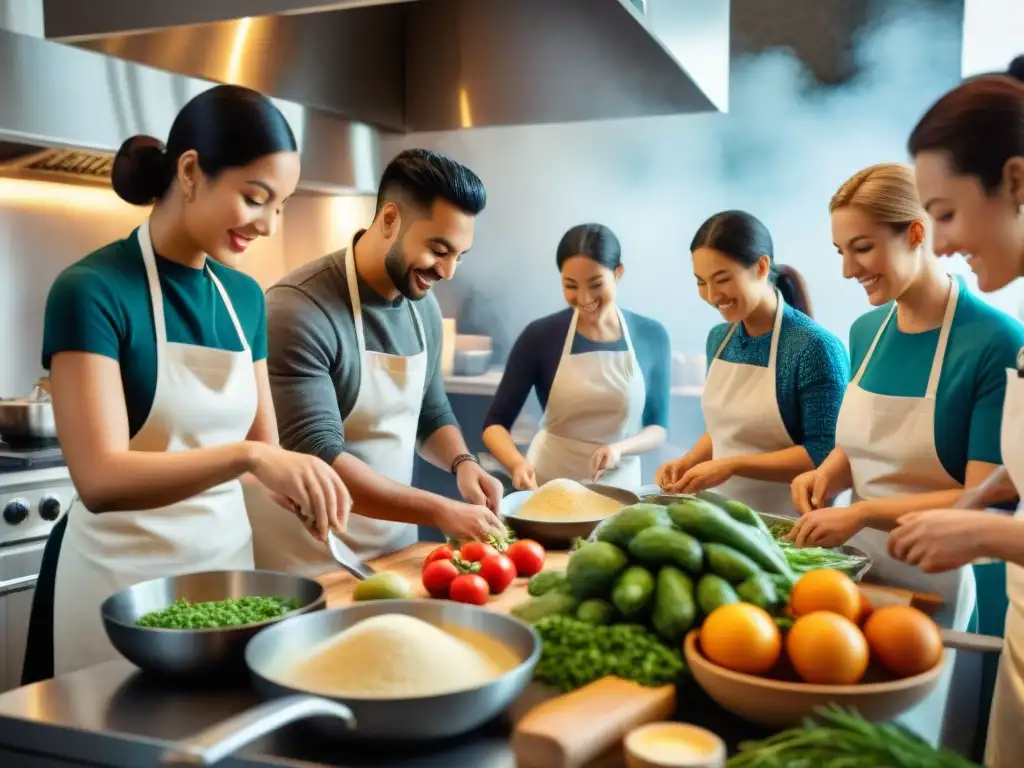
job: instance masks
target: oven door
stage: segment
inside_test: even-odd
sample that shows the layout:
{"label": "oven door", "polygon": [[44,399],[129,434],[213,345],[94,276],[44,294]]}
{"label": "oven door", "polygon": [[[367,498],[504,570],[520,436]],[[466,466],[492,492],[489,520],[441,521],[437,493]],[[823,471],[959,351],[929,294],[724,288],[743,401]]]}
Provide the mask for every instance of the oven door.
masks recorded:
{"label": "oven door", "polygon": [[0,547],[0,691],[6,691],[20,685],[33,597],[36,583],[41,565],[46,539],[40,539]]}

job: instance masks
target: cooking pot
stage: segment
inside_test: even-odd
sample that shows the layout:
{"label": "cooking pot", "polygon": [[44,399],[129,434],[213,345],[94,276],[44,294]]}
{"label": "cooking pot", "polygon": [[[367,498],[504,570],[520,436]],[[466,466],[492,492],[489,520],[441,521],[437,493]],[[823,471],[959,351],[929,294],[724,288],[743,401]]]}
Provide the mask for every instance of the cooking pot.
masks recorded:
{"label": "cooking pot", "polygon": [[57,433],[50,395],[42,385],[37,384],[26,398],[0,399],[0,438],[8,440],[14,438],[57,438]]}

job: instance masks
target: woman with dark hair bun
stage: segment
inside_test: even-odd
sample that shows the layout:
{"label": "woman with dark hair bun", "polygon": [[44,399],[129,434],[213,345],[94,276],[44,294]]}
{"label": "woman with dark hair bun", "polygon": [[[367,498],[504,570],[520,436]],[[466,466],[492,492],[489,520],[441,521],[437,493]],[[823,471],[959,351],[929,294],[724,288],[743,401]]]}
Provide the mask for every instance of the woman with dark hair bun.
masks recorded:
{"label": "woman with dark hair bun", "polygon": [[[934,251],[940,255],[965,254],[983,292],[1000,290],[1024,275],[1024,58],[1016,58],[1006,73],[971,78],[945,94],[928,110],[911,133],[908,149],[914,158],[917,186],[925,210],[934,223]],[[953,509],[914,512],[901,517],[888,542],[890,554],[930,574],[957,570],[983,557],[1005,561],[1008,599],[1003,651],[991,709],[984,765],[990,768],[1018,768],[1024,758],[1024,542],[1024,505],[1012,517]],[[1001,459],[1019,496],[1024,486],[1024,350],[1017,355],[1016,367],[1007,368],[1001,430]]]}
{"label": "woman with dark hair bun", "polygon": [[707,430],[688,454],[659,468],[655,481],[666,491],[692,493],[711,488],[762,511],[776,511],[790,508],[789,483],[798,475],[819,465],[834,448],[836,421],[848,375],[847,355],[840,341],[811,319],[811,305],[802,279],[795,269],[775,264],[772,238],[766,226],[754,216],[742,211],[725,211],[712,216],[699,228],[691,244],[694,272],[701,298],[718,310],[727,322],[713,327],[707,338],[708,372],[701,403]]}
{"label": "woman with dark hair bun", "polygon": [[[52,615],[53,669],[58,675],[118,657],[102,629],[99,605],[111,593],[148,579],[209,570],[253,568],[252,536],[239,480],[245,475],[264,485],[283,507],[307,520],[312,534],[325,539],[330,529],[341,529],[350,505],[347,490],[329,466],[317,458],[280,449],[267,375],[265,308],[261,286],[231,266],[255,239],[272,235],[300,174],[296,141],[283,115],[267,98],[246,88],[221,84],[191,99],[173,121],[166,145],[147,135],[125,140],[113,164],[113,188],[122,199],[134,205],[154,205],[147,221],[126,238],[103,247],[66,269],[52,285],[45,311],[43,366],[49,369],[57,431],[77,494],[76,502],[52,535],[33,609],[33,633],[46,645],[45,616]],[[38,665],[26,676],[47,676]]]}
{"label": "woman with dark hair bun", "polygon": [[[558,244],[555,262],[561,274],[563,293],[569,308],[530,323],[516,341],[485,422],[484,441],[491,453],[505,466],[516,489],[533,489],[553,479],[599,482],[636,490],[642,485],[640,455],[660,448],[667,436],[670,392],[668,333],[658,321],[618,308],[616,301],[617,285],[624,272],[619,241],[609,228],[600,224],[582,224],[569,229]],[[532,389],[544,410],[544,422],[524,458],[509,433]]]}

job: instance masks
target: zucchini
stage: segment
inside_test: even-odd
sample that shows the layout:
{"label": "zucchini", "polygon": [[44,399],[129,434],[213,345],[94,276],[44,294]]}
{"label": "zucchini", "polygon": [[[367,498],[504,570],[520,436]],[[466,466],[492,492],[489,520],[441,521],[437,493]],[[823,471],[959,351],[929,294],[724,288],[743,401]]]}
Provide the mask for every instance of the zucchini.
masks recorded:
{"label": "zucchini", "polygon": [[610,593],[615,581],[628,565],[628,558],[621,549],[610,543],[602,541],[588,543],[570,555],[566,571],[568,582],[574,594],[581,599],[596,597],[606,598]]}
{"label": "zucchini", "polygon": [[779,594],[774,582],[768,574],[761,572],[749,577],[737,587],[737,593],[742,601],[756,605],[770,612],[774,610],[779,601]]}
{"label": "zucchini", "polygon": [[693,582],[683,571],[671,566],[664,566],[658,573],[656,587],[654,607],[651,624],[659,636],[668,643],[678,645],[695,622],[697,611]]}
{"label": "zucchini", "polygon": [[632,539],[640,532],[653,526],[668,525],[664,508],[656,505],[639,503],[622,509],[598,525],[594,533],[596,540],[613,544],[621,548],[627,547]]}
{"label": "zucchini", "polygon": [[627,622],[636,621],[645,615],[653,599],[655,590],[655,581],[653,575],[647,570],[640,566],[630,566],[619,576],[612,590],[611,601],[614,606]]}
{"label": "zucchini", "polygon": [[740,602],[739,596],[730,584],[720,577],[713,574],[706,574],[698,582],[696,592],[697,601],[703,613],[708,616],[716,609],[724,605]]}
{"label": "zucchini", "polygon": [[704,542],[725,544],[747,556],[766,571],[792,576],[792,572],[781,549],[757,529],[738,522],[722,509],[711,503],[698,499],[680,501],[668,508],[669,517],[674,525]]}
{"label": "zucchini", "polygon": [[632,540],[628,547],[629,555],[642,565],[654,569],[667,565],[674,565],[696,575],[701,573],[703,561],[703,553],[700,543],[690,535],[670,527],[651,527],[639,532]]}
{"label": "zucchini", "polygon": [[710,571],[732,583],[739,583],[762,571],[755,562],[745,555],[733,548],[723,544],[712,543],[704,545],[704,552]]}
{"label": "zucchini", "polygon": [[531,598],[524,602],[517,605],[510,610],[511,615],[529,624],[533,624],[546,617],[557,615],[571,615],[575,612],[579,601],[568,593],[558,589],[554,589],[540,596]]}

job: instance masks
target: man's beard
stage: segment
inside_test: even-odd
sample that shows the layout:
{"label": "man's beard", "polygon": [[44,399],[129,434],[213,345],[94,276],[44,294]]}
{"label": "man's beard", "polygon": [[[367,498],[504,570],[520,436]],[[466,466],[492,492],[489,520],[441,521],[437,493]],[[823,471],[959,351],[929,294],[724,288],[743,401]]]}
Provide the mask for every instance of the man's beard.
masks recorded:
{"label": "man's beard", "polygon": [[424,298],[426,294],[419,295],[414,292],[413,283],[413,269],[407,266],[404,254],[402,250],[402,243],[400,239],[388,252],[385,259],[385,266],[387,274],[401,295],[412,301],[418,301]]}

